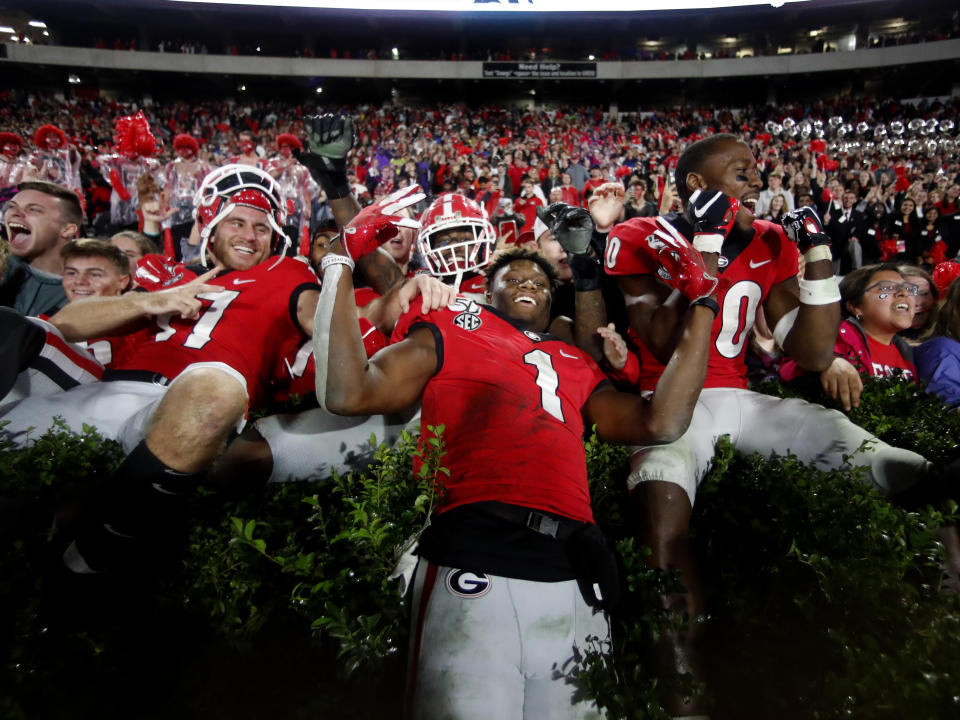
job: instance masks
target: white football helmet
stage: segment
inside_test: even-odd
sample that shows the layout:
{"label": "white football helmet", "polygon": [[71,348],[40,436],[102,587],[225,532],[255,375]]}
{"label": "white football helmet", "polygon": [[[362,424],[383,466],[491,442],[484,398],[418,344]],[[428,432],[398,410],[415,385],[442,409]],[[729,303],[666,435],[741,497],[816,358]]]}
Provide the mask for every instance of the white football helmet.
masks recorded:
{"label": "white football helmet", "polygon": [[252,165],[230,164],[215,169],[205,176],[194,197],[194,218],[201,222],[200,236],[202,240],[200,251],[201,262],[206,266],[206,249],[216,225],[224,219],[238,206],[245,206],[266,212],[269,224],[275,233],[272,250],[276,251],[282,239],[283,245],[279,255],[285,255],[291,240],[283,233],[282,226],[285,220],[284,204],[280,187],[269,174]]}
{"label": "white football helmet", "polygon": [[[430,273],[438,277],[451,276],[462,277],[464,273],[478,271],[489,263],[496,243],[496,234],[481,205],[458,193],[446,193],[436,197],[420,218],[421,228],[416,241],[418,251],[427,263]],[[452,229],[465,229],[471,236],[451,240],[438,236]]]}

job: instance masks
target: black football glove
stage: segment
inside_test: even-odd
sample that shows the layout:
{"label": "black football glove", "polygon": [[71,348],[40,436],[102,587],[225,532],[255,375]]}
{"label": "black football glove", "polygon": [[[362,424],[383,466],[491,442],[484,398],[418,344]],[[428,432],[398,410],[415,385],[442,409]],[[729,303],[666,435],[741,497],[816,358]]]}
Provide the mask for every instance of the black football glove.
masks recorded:
{"label": "black football glove", "polygon": [[599,289],[602,285],[604,275],[601,262],[590,242],[596,227],[592,218],[587,210],[560,202],[556,202],[546,207],[537,208],[537,216],[545,224],[567,254],[576,291],[590,291]]}
{"label": "black football glove", "polygon": [[301,153],[298,159],[309,169],[312,176],[323,188],[329,198],[336,199],[347,197],[351,192],[346,175],[346,157],[354,142],[352,117],[327,114],[316,116],[307,116],[304,120],[304,125],[307,135],[309,151]]}
{"label": "black football glove", "polygon": [[794,210],[784,215],[781,222],[787,237],[796,244],[801,254],[805,252],[815,245],[831,245],[831,238],[824,230],[820,219],[813,208],[806,206]]}
{"label": "black football glove", "polygon": [[693,247],[700,252],[720,252],[723,243],[733,226],[739,207],[739,201],[728,196],[717,190],[697,190],[688,199],[683,217],[694,227]]}

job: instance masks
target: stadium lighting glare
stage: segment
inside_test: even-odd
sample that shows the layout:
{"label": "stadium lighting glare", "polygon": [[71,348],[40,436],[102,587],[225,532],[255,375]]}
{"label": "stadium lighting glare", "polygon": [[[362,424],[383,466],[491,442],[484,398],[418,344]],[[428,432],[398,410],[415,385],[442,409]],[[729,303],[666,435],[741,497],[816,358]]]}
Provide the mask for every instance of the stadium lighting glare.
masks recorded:
{"label": "stadium lighting glare", "polygon": [[316,89],[316,93],[319,94],[323,92],[323,88],[321,87],[317,87]]}
{"label": "stadium lighting glare", "polygon": [[44,30],[42,34],[46,37],[49,37],[49,31],[45,30]]}
{"label": "stadium lighting glare", "polygon": [[68,77],[68,83],[71,84],[80,84],[81,81],[78,75],[74,74],[69,74]]}
{"label": "stadium lighting glare", "polygon": [[399,55],[398,48],[394,47],[393,47],[391,51],[391,52],[393,59],[398,59]]}
{"label": "stadium lighting glare", "polygon": [[18,36],[14,34],[15,35],[11,35],[10,38],[13,41],[18,41]]}
{"label": "stadium lighting glare", "polygon": [[479,2],[472,0],[274,0],[270,1],[260,0],[168,0],[168,2],[195,2],[272,7],[285,6],[289,7],[378,11],[410,11],[499,12],[504,14],[522,12],[632,12],[723,8],[764,5],[778,8],[789,3],[809,2],[809,0],[593,0],[589,3],[584,3],[580,0],[549,0],[540,3],[524,2]]}
{"label": "stadium lighting glare", "polygon": [[28,23],[29,26],[44,29],[48,26],[42,21],[36,20],[30,20]]}
{"label": "stadium lighting glare", "polygon": [[593,54],[591,54],[587,56],[590,61],[594,61],[595,60],[595,56]]}
{"label": "stadium lighting glare", "polygon": [[0,33],[8,33],[13,34],[16,32],[14,28],[9,26],[0,26]]}

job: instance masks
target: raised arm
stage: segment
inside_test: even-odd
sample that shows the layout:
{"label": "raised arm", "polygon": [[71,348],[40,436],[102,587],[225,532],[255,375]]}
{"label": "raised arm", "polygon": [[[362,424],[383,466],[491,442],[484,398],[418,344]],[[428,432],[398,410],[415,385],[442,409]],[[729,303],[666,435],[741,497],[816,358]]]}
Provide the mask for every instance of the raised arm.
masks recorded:
{"label": "raised arm", "polygon": [[772,287],[764,306],[764,311],[777,343],[802,367],[811,371],[822,371],[828,368],[833,358],[833,349],[837,336],[841,317],[839,288],[834,273],[828,235],[824,232],[816,213],[806,206],[784,216],[784,228],[789,238],[796,242],[805,259],[804,271],[802,280],[792,277]]}
{"label": "raised arm", "polygon": [[350,264],[345,269],[343,256],[331,255],[324,259],[324,283],[314,322],[314,350],[316,363],[317,395],[322,406],[334,413],[344,415],[364,415],[400,411],[420,398],[427,383],[437,369],[437,353],[433,334],[427,329],[416,330],[403,340],[385,348],[368,361],[365,353],[358,323]]}
{"label": "raised arm", "polygon": [[629,393],[620,393],[610,388],[595,392],[585,406],[586,422],[596,424],[598,435],[606,441],[633,444],[650,444],[672,442],[686,431],[706,376],[713,322],[719,309],[716,298],[718,253],[700,253],[689,246],[685,248],[667,248],[661,251],[661,256],[673,281],[688,307],[682,314],[677,334],[677,343],[652,395],[646,397]]}

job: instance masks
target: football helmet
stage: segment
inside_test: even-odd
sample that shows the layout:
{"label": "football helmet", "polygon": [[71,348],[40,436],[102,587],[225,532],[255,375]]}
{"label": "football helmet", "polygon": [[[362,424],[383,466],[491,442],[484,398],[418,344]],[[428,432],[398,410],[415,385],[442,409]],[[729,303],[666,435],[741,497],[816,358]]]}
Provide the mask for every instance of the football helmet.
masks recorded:
{"label": "football helmet", "polygon": [[[464,273],[478,271],[489,263],[496,243],[496,233],[480,205],[466,197],[455,193],[445,193],[435,198],[420,218],[421,228],[416,241],[417,249],[426,262],[431,274],[440,277],[453,275],[462,277]],[[466,231],[463,237],[452,240],[440,237],[445,231],[461,229]]]}
{"label": "football helmet", "polygon": [[194,197],[194,218],[201,223],[200,236],[202,241],[200,251],[201,262],[206,266],[206,248],[217,224],[223,220],[238,206],[250,207],[264,212],[275,235],[271,250],[276,252],[281,240],[283,245],[279,255],[285,255],[291,240],[283,233],[282,226],[285,220],[285,206],[279,184],[267,173],[254,166],[235,164],[228,164],[215,169],[204,178]]}

